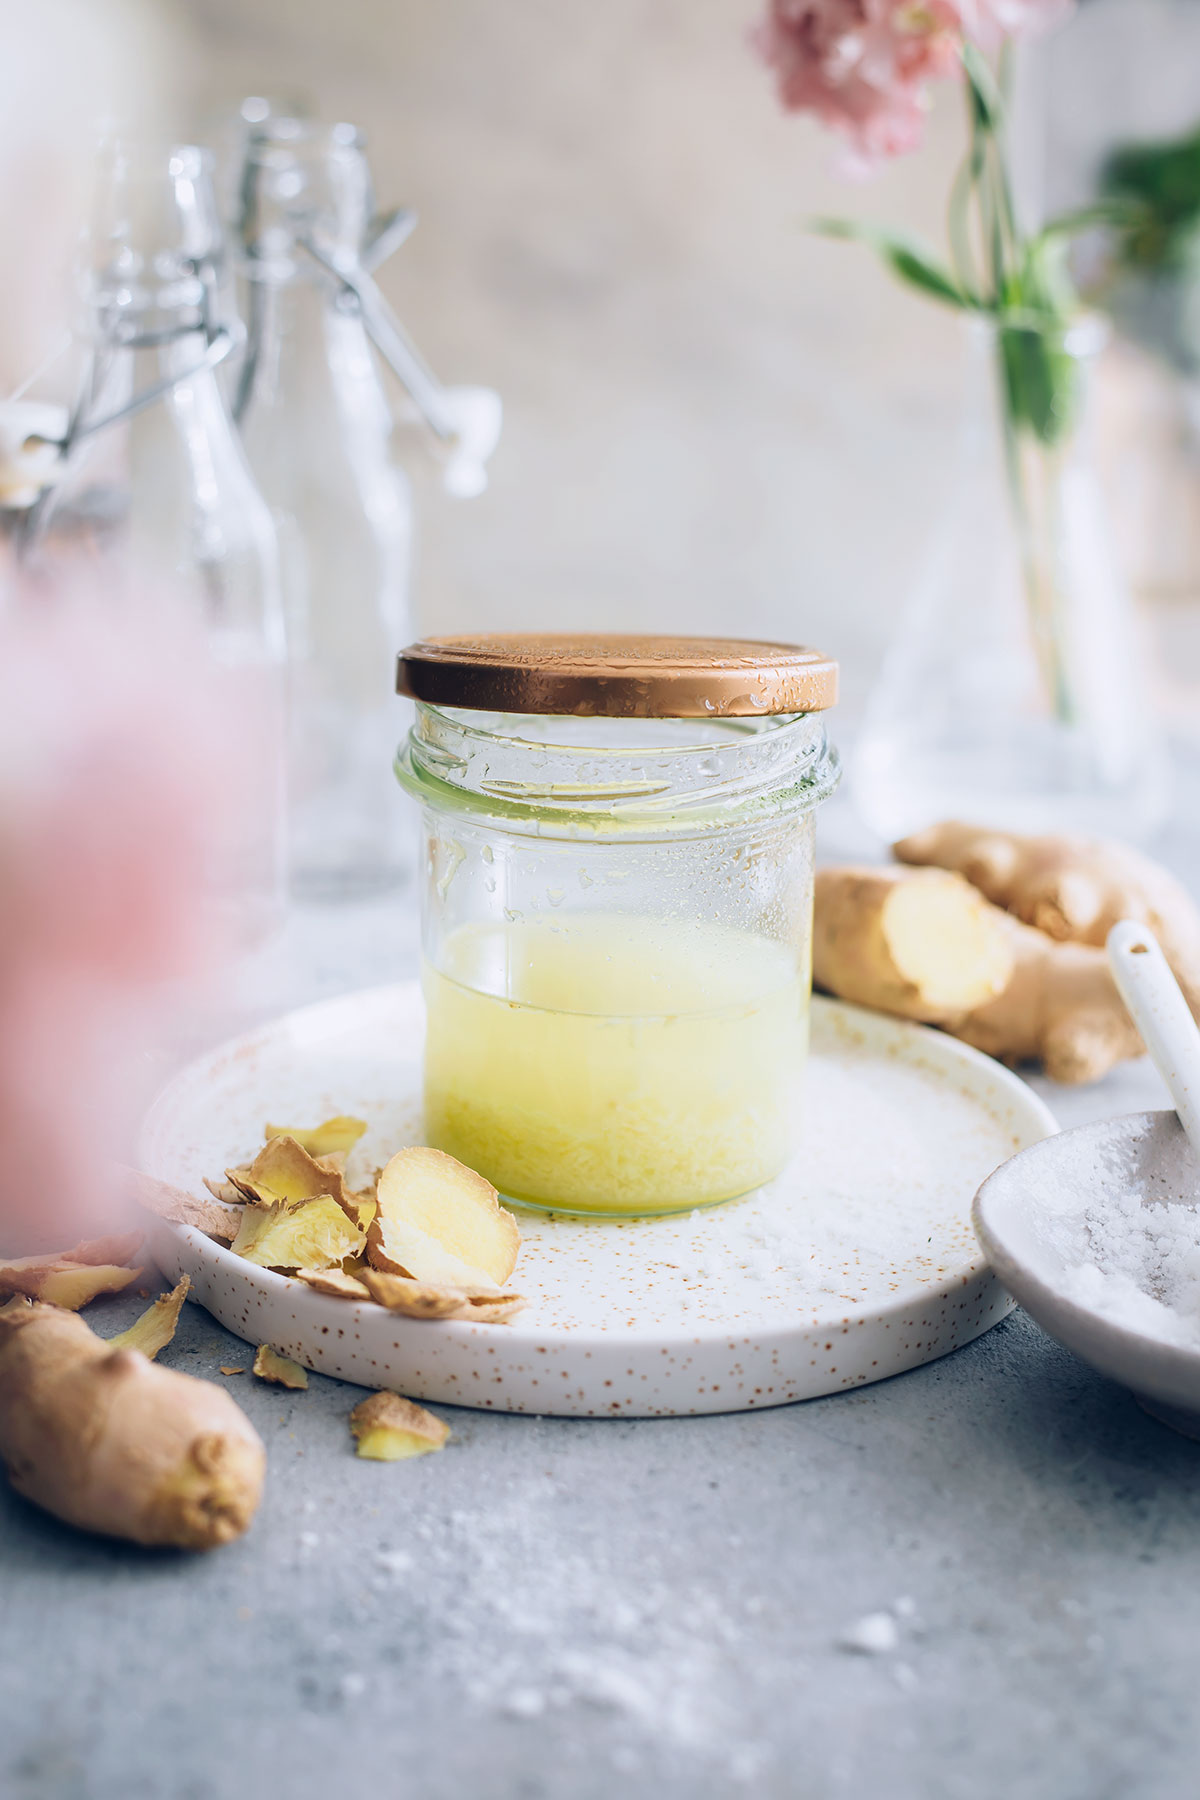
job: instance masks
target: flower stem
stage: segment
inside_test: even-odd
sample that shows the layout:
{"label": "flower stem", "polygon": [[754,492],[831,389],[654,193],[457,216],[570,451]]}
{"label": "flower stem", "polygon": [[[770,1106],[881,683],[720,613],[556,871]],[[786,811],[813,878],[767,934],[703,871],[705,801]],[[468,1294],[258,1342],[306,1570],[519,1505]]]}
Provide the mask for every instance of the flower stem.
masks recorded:
{"label": "flower stem", "polygon": [[981,304],[995,317],[995,355],[1005,466],[1018,547],[1031,639],[1047,703],[1060,723],[1074,723],[1077,711],[1067,670],[1065,638],[1053,543],[1058,525],[1054,444],[1070,421],[1072,361],[1057,339],[1063,325],[1040,286],[1025,279],[1028,254],[1020,239],[1001,130],[1012,76],[1006,49],[997,72],[995,101],[984,90],[984,71],[968,67],[969,142],[966,157],[952,190],[950,213],[951,247],[960,281],[972,276],[970,209],[974,200],[987,276]]}

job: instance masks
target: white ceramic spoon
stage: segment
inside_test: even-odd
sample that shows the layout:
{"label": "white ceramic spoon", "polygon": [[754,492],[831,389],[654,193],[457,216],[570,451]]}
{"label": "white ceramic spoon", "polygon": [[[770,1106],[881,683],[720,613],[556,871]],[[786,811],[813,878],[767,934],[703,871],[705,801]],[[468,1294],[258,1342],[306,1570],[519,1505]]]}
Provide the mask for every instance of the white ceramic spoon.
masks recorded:
{"label": "white ceramic spoon", "polygon": [[1156,939],[1145,926],[1126,919],[1113,926],[1106,941],[1111,968],[1122,997],[1156,1067],[1170,1093],[1182,1125],[1194,1149],[1200,1154],[1200,1031]]}

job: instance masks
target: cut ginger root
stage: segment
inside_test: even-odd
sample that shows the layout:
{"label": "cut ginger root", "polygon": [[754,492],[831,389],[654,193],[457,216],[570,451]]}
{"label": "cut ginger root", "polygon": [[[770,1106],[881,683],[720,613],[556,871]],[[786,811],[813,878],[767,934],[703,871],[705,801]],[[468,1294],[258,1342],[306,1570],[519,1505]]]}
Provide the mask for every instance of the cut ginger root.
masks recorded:
{"label": "cut ginger root", "polygon": [[185,1275],[170,1293],[161,1296],[129,1328],[106,1341],[110,1348],[128,1348],[138,1350],[152,1361],[174,1338],[183,1304],[190,1289],[190,1278]]}
{"label": "cut ginger root", "polygon": [[881,867],[837,867],[817,871],[815,887],[813,954],[814,981],[845,999],[926,1023],[945,1024],[1002,994],[1012,975],[1015,959],[1010,939],[996,912],[962,876],[935,869],[919,871]]}
{"label": "cut ginger root", "polygon": [[302,1365],[267,1344],[258,1347],[251,1372],[258,1378],[294,1390],[303,1390],[308,1388],[308,1373]]}
{"label": "cut ginger root", "polygon": [[449,1428],[443,1421],[411,1401],[389,1391],[380,1391],[360,1402],[350,1414],[350,1428],[356,1440],[356,1454],[361,1458],[386,1461],[402,1460],[442,1449],[449,1435]]}
{"label": "cut ginger root", "polygon": [[101,1294],[121,1292],[142,1274],[141,1266],[130,1266],[142,1243],[142,1233],[137,1233],[83,1242],[66,1251],[22,1258],[0,1263],[0,1300],[17,1294],[71,1311],[77,1311]]}
{"label": "cut ginger root", "polygon": [[1026,836],[950,821],[901,839],[893,848],[899,862],[958,871],[989,900],[1055,939],[1102,948],[1113,925],[1126,917],[1146,926],[1155,935],[1195,1014],[1200,1020],[1200,908],[1166,869],[1125,844],[1065,836]]}
{"label": "cut ginger root", "polygon": [[499,1204],[496,1189],[485,1178],[444,1153],[428,1147],[408,1147],[394,1155],[380,1174],[377,1190],[378,1211],[367,1232],[367,1257],[375,1268],[419,1282],[471,1292],[498,1294],[515,1266],[521,1244],[516,1219]]}
{"label": "cut ginger root", "polygon": [[246,1530],[259,1504],[266,1461],[261,1441],[228,1393],[214,1384],[154,1364],[136,1349],[105,1344],[78,1315],[19,1297],[0,1310],[0,1453],[15,1491],[71,1525],[144,1544],[201,1550],[227,1543]]}
{"label": "cut ginger root", "polygon": [[[1142,1054],[1142,1042],[1122,1003],[1102,948],[1058,941],[976,896],[970,907],[929,883],[925,868],[900,868],[891,870],[825,869],[817,876],[814,933],[814,979],[841,997],[881,1010],[934,1022],[986,1053],[1010,1063],[1041,1060],[1050,1078],[1072,1085],[1096,1080],[1122,1061]],[[954,1010],[949,1003],[956,983],[965,997],[971,986],[962,972],[972,942],[983,945],[986,965],[981,982],[991,992]],[[901,929],[887,945],[879,913],[897,909],[896,893],[909,891]],[[955,973],[934,988],[935,1004],[920,997],[934,981],[928,973],[944,955]],[[997,987],[994,974],[1004,965],[991,948],[997,939],[1006,946],[1007,974]],[[951,944],[957,909],[962,927]]]}

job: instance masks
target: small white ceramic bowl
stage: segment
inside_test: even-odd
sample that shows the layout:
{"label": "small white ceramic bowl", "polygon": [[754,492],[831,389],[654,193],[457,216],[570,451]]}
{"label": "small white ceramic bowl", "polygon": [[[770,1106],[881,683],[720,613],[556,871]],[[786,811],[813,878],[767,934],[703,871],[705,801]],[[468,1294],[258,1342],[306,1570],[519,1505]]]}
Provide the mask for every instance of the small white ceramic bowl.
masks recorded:
{"label": "small white ceramic bowl", "polygon": [[1022,1151],[1000,1166],[978,1191],[972,1213],[976,1232],[992,1267],[1004,1285],[1046,1332],[1102,1373],[1129,1387],[1147,1410],[1176,1429],[1200,1439],[1200,1320],[1195,1348],[1161,1339],[1084,1305],[1070,1295],[1070,1269],[1088,1260],[1087,1210],[1105,1197],[1135,1191],[1147,1199],[1195,1205],[1197,1212],[1197,1240],[1200,1244],[1200,1163],[1173,1111],[1139,1113],[1063,1131]]}

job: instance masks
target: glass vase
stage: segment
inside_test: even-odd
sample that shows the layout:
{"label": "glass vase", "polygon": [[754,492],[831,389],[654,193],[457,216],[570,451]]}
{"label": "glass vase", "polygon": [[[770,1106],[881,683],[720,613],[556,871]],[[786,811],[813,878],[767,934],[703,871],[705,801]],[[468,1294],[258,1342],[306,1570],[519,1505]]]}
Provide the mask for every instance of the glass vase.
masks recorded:
{"label": "glass vase", "polygon": [[1078,831],[1093,835],[1144,839],[1162,824],[1168,809],[1167,763],[1162,738],[1150,708],[1143,650],[1130,596],[1113,551],[1090,443],[1090,392],[1105,327],[1090,316],[1057,331],[1015,324],[973,327],[968,398],[958,475],[942,520],[868,704],[850,769],[851,792],[863,821],[889,841],[946,817],[1028,832]]}

